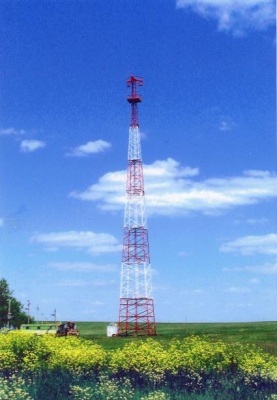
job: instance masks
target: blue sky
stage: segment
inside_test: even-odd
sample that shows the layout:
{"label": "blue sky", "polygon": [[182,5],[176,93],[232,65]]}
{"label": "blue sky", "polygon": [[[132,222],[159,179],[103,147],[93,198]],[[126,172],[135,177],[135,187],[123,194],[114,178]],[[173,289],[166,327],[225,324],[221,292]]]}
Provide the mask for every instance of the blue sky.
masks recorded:
{"label": "blue sky", "polygon": [[270,0],[134,0],[25,1],[2,0],[0,4],[1,83],[0,116],[1,194],[0,200],[1,276],[7,279],[14,294],[25,305],[31,301],[31,314],[40,319],[50,319],[55,308],[59,319],[117,321],[119,308],[120,272],[130,110],[127,101],[126,79],[132,74],[145,78],[139,110],[154,297],[157,321],[187,322],[276,320],[277,232],[277,196],[275,106],[275,3]]}

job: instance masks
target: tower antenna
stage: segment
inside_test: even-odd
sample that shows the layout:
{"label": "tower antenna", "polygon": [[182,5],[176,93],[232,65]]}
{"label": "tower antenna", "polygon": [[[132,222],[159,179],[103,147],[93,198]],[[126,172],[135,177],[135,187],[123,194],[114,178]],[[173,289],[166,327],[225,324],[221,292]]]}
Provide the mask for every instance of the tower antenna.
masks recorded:
{"label": "tower antenna", "polygon": [[127,82],[127,86],[131,88],[131,93],[127,96],[127,100],[130,104],[131,110],[129,134],[128,157],[125,210],[124,219],[123,242],[121,272],[120,301],[118,331],[119,335],[125,336],[132,335],[156,335],[156,328],[154,308],[154,303],[152,295],[151,268],[148,235],[148,230],[146,225],[145,208],[145,199],[143,169],[142,162],[138,112],[138,104],[142,101],[141,97],[138,93],[138,86],[143,86],[143,79],[131,75]]}

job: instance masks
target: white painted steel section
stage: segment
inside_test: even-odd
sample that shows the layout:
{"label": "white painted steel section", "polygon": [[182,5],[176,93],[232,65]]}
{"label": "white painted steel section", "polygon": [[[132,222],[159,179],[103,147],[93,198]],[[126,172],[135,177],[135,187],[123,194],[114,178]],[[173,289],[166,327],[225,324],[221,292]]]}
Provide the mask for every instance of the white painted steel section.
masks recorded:
{"label": "white painted steel section", "polygon": [[129,136],[128,155],[128,160],[137,160],[141,159],[141,151],[140,134],[139,127],[137,126],[133,127],[130,127],[129,130]]}
{"label": "white painted steel section", "polygon": [[146,263],[135,264],[135,263],[130,264],[128,263],[122,263],[121,270],[121,283],[120,298],[152,298],[151,270],[150,264]]}
{"label": "white painted steel section", "polygon": [[124,227],[132,228],[145,227],[146,227],[145,206],[145,196],[141,194],[135,195],[128,195],[127,193],[126,197],[125,206]]}
{"label": "white painted steel section", "polygon": [[[122,262],[121,269],[121,274],[120,297],[123,298],[152,298],[151,267],[148,262],[141,262],[137,263],[133,262]],[[126,193],[125,211],[124,220],[124,227],[129,229],[136,228],[146,228],[145,205],[145,198],[144,193],[132,194]],[[141,154],[140,133],[138,127],[130,127],[129,132],[128,160],[141,160]],[[143,179],[143,174],[140,178]]]}

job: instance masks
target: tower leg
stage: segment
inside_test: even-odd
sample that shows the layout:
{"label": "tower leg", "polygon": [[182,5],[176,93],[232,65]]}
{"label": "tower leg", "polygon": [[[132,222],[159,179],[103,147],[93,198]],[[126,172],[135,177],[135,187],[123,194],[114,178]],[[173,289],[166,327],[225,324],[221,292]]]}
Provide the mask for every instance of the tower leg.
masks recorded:
{"label": "tower leg", "polygon": [[118,334],[121,336],[135,336],[144,335],[152,336],[156,335],[156,329],[154,308],[154,304],[153,299],[145,298],[120,298],[119,325],[119,329]]}

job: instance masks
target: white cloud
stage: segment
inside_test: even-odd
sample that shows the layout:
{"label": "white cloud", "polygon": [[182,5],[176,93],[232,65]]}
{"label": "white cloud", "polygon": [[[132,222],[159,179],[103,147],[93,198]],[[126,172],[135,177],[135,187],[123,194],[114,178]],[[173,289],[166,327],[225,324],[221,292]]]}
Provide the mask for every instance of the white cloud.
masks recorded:
{"label": "white cloud", "polygon": [[224,117],[224,119],[223,117],[219,123],[219,130],[222,132],[229,132],[233,130],[236,126],[236,125],[230,118]]}
{"label": "white cloud", "polygon": [[116,171],[107,173],[100,178],[98,183],[91,185],[88,189],[81,193],[75,192],[71,192],[69,196],[83,200],[94,201],[102,201],[104,205],[100,208],[113,210],[116,209],[122,209],[122,205],[125,200],[125,191],[126,172],[122,171]]}
{"label": "white cloud", "polygon": [[230,242],[225,243],[221,246],[220,251],[225,252],[236,252],[245,255],[263,254],[268,255],[277,255],[277,234],[272,233],[267,235],[255,236],[248,236],[242,237]]}
{"label": "white cloud", "polygon": [[98,264],[86,262],[54,262],[47,264],[48,267],[61,271],[66,271],[66,272],[70,271],[79,272],[95,272],[108,273],[112,272],[117,271],[117,267],[115,265],[107,264]]}
{"label": "white cloud", "polygon": [[237,225],[246,224],[254,226],[257,225],[264,225],[270,222],[271,221],[267,218],[249,218],[245,220],[241,220],[239,219],[234,221],[234,225]]}
{"label": "white cloud", "polygon": [[277,261],[269,263],[265,263],[260,265],[252,266],[235,267],[231,268],[223,268],[223,271],[232,272],[246,272],[258,274],[267,275],[273,275],[277,274]]}
{"label": "white cloud", "polygon": [[115,284],[115,282],[111,280],[96,280],[78,279],[79,280],[73,279],[67,279],[69,280],[65,280],[58,283],[59,286],[74,287],[81,287],[88,286],[93,287],[91,286],[98,287],[103,287],[110,286]]}
{"label": "white cloud", "polygon": [[41,141],[37,140],[23,140],[20,145],[21,151],[26,152],[33,152],[41,148],[43,148],[45,147],[45,143]]}
{"label": "white cloud", "polygon": [[69,153],[67,153],[68,156],[72,156],[81,157],[86,156],[90,154],[94,154],[106,151],[108,149],[111,147],[111,143],[101,140],[97,140],[95,141],[90,141],[83,145],[81,145],[72,149],[71,149]]}
{"label": "white cloud", "polygon": [[273,263],[267,263],[263,265],[255,266],[249,267],[251,266],[245,267],[246,271],[263,274],[266,275],[273,275],[277,274],[277,262]]}
{"label": "white cloud", "polygon": [[88,285],[88,281],[84,279],[69,279],[62,281],[58,283],[59,286],[74,287],[81,287],[86,286]]}
{"label": "white cloud", "polygon": [[220,122],[219,130],[224,132],[225,131],[230,131],[231,129],[231,125],[226,121],[224,120]]}
{"label": "white cloud", "polygon": [[195,294],[199,294],[203,293],[203,290],[202,289],[195,289],[191,292]]}
{"label": "white cloud", "polygon": [[2,218],[0,218],[0,227],[3,227],[4,225],[4,219]]}
{"label": "white cloud", "polygon": [[183,251],[179,251],[178,254],[178,256],[183,257],[187,257],[188,255],[188,253]]}
{"label": "white cloud", "polygon": [[260,283],[260,280],[256,278],[252,278],[252,280],[251,278],[249,282],[254,285],[256,285]]}
{"label": "white cloud", "polygon": [[179,294],[184,295],[190,295],[188,296],[195,295],[201,295],[205,293],[204,290],[196,288],[194,289],[187,289],[179,291]]}
{"label": "white cloud", "polygon": [[[277,175],[266,171],[245,171],[242,176],[209,179],[200,181],[198,168],[183,167],[175,159],[168,158],[167,160],[157,161],[150,165],[145,165],[144,169],[147,209],[147,214],[172,215],[180,215],[195,212],[207,214],[215,214],[239,206],[254,204],[269,199],[277,197]],[[97,183],[92,185],[82,192],[71,192],[70,196],[83,200],[99,202],[99,207],[103,210],[123,210],[125,199],[126,170],[107,173],[101,177]]]}
{"label": "white cloud", "polygon": [[94,306],[100,306],[105,305],[105,303],[101,301],[95,301],[91,302],[91,305]]}
{"label": "white cloud", "polygon": [[249,293],[250,291],[250,289],[246,287],[230,287],[226,289],[226,292],[231,293]]}
{"label": "white cloud", "polygon": [[89,231],[68,231],[64,232],[56,232],[41,234],[34,235],[31,239],[32,242],[41,243],[47,247],[51,249],[59,249],[63,247],[85,250],[94,255],[97,254],[110,253],[117,252],[121,250],[121,246],[118,242],[116,238],[111,235],[107,233],[96,233]]}
{"label": "white cloud", "polygon": [[274,24],[275,18],[275,0],[177,0],[176,2],[177,8],[191,9],[200,15],[205,18],[217,20],[218,24],[218,29],[222,31],[231,31],[236,35],[241,35],[247,30],[260,30],[265,29],[269,26]]}
{"label": "white cloud", "polygon": [[7,136],[17,136],[26,134],[26,131],[21,129],[17,130],[19,129],[11,128],[6,128],[4,129],[0,129],[0,135]]}

